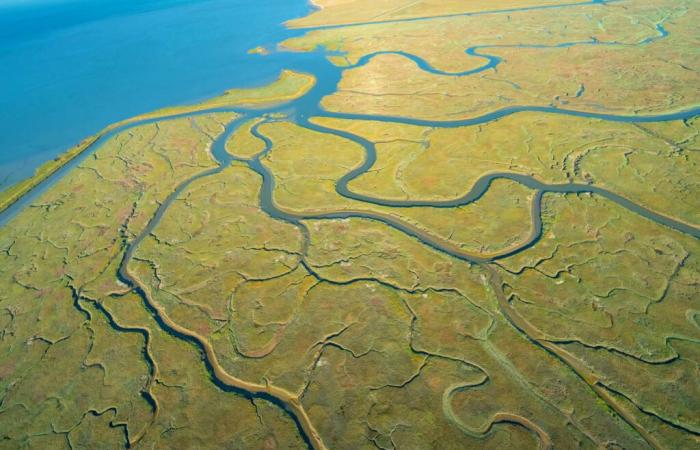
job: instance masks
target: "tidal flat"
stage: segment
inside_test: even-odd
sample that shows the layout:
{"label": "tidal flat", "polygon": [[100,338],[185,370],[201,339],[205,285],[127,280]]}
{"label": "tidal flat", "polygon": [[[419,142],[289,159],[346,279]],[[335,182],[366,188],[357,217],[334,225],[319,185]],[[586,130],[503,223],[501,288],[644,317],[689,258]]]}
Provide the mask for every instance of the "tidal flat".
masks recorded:
{"label": "tidal flat", "polygon": [[36,178],[40,193],[4,213],[0,238],[0,448],[81,448],[546,449],[563,448],[692,449],[700,446],[700,240],[700,108],[698,6],[692,1],[541,1],[535,0],[443,2],[317,0],[318,11],[288,24],[300,33],[259,58],[295,55],[300,59],[268,86],[234,89],[198,104],[164,109],[120,123],[78,149],[82,155],[56,176]]}

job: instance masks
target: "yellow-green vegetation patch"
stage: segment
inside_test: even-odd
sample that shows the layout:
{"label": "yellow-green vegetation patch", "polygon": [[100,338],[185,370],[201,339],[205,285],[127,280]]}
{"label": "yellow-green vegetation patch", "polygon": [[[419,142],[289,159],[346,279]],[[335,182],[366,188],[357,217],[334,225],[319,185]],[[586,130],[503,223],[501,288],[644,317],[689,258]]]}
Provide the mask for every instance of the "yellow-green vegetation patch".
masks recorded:
{"label": "yellow-green vegetation patch", "polygon": [[[697,97],[698,72],[685,70],[674,64],[663,63],[661,59],[668,52],[668,48],[659,44],[629,55],[627,47],[613,48],[584,47],[581,63],[571,64],[566,50],[528,51],[522,49],[500,50],[492,52],[508,60],[495,76],[487,72],[480,76],[460,78],[425,72],[409,59],[398,55],[378,55],[365,66],[345,71],[337,93],[324,98],[321,106],[331,111],[395,117],[407,117],[441,121],[476,118],[506,108],[520,106],[548,107],[554,103],[558,107],[595,113],[610,113],[624,115],[660,114],[689,108],[696,105],[689,99]],[[668,88],[649,91],[648,86],[663,83],[651,73],[631,70],[619,77],[598,80],[594,77],[570,76],[569,73],[583,74],[596,72],[598,61],[614,61],[625,66],[632,66],[643,55],[650,55],[658,59],[665,77],[674,78],[679,88]],[[582,86],[587,86],[592,93],[576,97]],[[600,70],[601,73],[613,73],[613,67]],[[675,46],[690,47],[688,42],[678,42]]]}
{"label": "yellow-green vegetation patch", "polygon": [[238,158],[245,159],[249,159],[262,152],[265,148],[265,142],[252,134],[252,129],[264,119],[260,118],[248,121],[240,125],[233,133],[227,141],[225,145],[228,153]]}
{"label": "yellow-green vegetation patch", "polygon": [[146,117],[188,113],[198,111],[219,108],[229,108],[239,106],[250,106],[257,107],[290,101],[306,94],[316,83],[315,77],[310,74],[297,72],[290,70],[283,70],[277,80],[269,84],[254,88],[236,89],[229,90],[218,96],[193,105],[187,105],[161,109],[149,114],[140,117]]}
{"label": "yellow-green vegetation patch", "polygon": [[[588,5],[584,8],[564,8],[521,11],[508,14],[494,14],[433,19],[314,30],[284,42],[283,46],[300,51],[310,51],[320,46],[342,54],[331,57],[331,61],[341,66],[355,64],[364,56],[380,52],[405,52],[425,60],[435,69],[449,73],[458,73],[475,69],[485,64],[487,59],[481,55],[494,53],[498,46],[537,45],[551,47],[564,43],[590,43],[594,41],[632,45],[660,36],[655,24],[676,23],[672,20],[684,14],[695,15],[696,11],[687,11],[689,2],[666,0],[628,5],[616,5],[612,3],[601,5]],[[466,54],[465,50],[474,46],[481,47],[475,55]],[[488,78],[498,79],[497,73],[490,71]],[[691,38],[684,28],[683,33],[686,39]],[[539,50],[545,52],[547,47]]]}
{"label": "yellow-green vegetation patch", "polygon": [[[513,445],[521,439],[526,442],[539,441],[541,448],[565,446],[573,442],[584,448],[597,446],[614,439],[627,447],[645,445],[618,420],[599,413],[592,393],[573,375],[542,350],[536,349],[499,314],[495,314],[480,307],[468,298],[449,292],[429,292],[407,298],[406,305],[414,317],[411,329],[411,347],[439,362],[442,369],[426,375],[428,386],[441,386],[439,393],[444,418],[467,435],[485,441],[485,445],[490,445],[487,439],[493,431],[515,435],[504,443],[499,439],[495,440],[501,445]],[[419,398],[424,402],[435,402],[437,395]],[[528,431],[524,436],[517,431]],[[453,370],[446,370],[452,364]]]}
{"label": "yellow-green vegetation patch", "polygon": [[138,446],[146,448],[301,448],[305,447],[295,425],[287,415],[268,402],[256,399],[251,401],[230,392],[223,391],[214,384],[201,362],[201,356],[195,347],[164,331],[143,306],[143,301],[136,295],[130,295],[105,298],[105,308],[124,326],[142,329],[149,334],[150,352],[157,365],[157,377],[153,387],[153,393],[158,405],[158,415]]}
{"label": "yellow-green vegetation patch", "polygon": [[[602,379],[599,383],[626,397],[637,407],[632,409],[640,416],[651,412],[665,422],[686,430],[698,430],[698,422],[689,411],[697,406],[697,383],[691,381],[697,368],[695,344],[700,337],[700,328],[688,313],[696,308],[698,272],[698,241],[638,217],[628,211],[595,197],[557,196],[546,196],[546,218],[542,241],[530,249],[500,263],[506,291],[515,310],[542,333],[545,339],[553,343],[559,343],[582,359]],[[666,436],[672,442],[677,438]]]}
{"label": "yellow-green vegetation patch", "polygon": [[307,257],[308,264],[320,275],[335,282],[344,283],[358,279],[375,279],[381,282],[390,284],[401,290],[412,291],[429,289],[455,289],[467,296],[474,295],[475,301],[481,301],[482,288],[481,283],[469,264],[426,246],[419,241],[385,225],[380,222],[363,219],[344,219],[340,220],[313,220],[305,221],[309,231],[310,241]]}
{"label": "yellow-green vegetation patch", "polygon": [[[666,112],[696,106],[698,75],[696,38],[691,30],[699,13],[687,3],[666,0],[647,4],[624,5],[617,3],[590,5],[585,13],[575,8],[563,9],[556,14],[547,9],[516,12],[513,16],[501,14],[318,30],[284,43],[295,50],[311,50],[319,45],[348,54],[340,60],[352,65],[362,56],[380,52],[365,65],[345,71],[337,92],[323,99],[323,107],[334,111],[443,120],[452,120],[475,117],[504,108],[518,105],[551,106],[586,111],[634,115]],[[500,60],[498,67],[465,76],[450,76],[483,66],[488,60],[480,55],[492,55]],[[386,52],[406,52],[421,58],[442,73],[427,71],[405,56]],[[465,54],[465,50],[477,46],[475,54]],[[660,33],[659,25],[668,30],[669,35]]]}
{"label": "yellow-green vegetation patch", "polygon": [[262,161],[275,177],[274,201],[282,209],[297,214],[310,217],[336,211],[371,213],[378,217],[401,222],[413,228],[415,232],[431,236],[458,252],[470,255],[489,256],[504,252],[526,241],[532,231],[530,223],[532,192],[512,182],[497,182],[484,198],[476,202],[458,208],[408,207],[397,208],[381,206],[349,199],[338,194],[335,189],[337,180],[362,162],[364,149],[354,142],[329,134],[321,133],[286,122],[264,123],[259,130],[273,141],[273,149]]}
{"label": "yellow-green vegetation patch", "polygon": [[351,182],[349,186],[355,192],[388,199],[450,200],[465,194],[479,178],[490,173],[513,173],[532,176],[543,183],[558,184],[569,182],[587,183],[607,189],[657,212],[691,224],[700,224],[700,200],[697,195],[699,164],[696,139],[698,135],[697,120],[664,122],[656,124],[613,123],[599,120],[529,112],[512,115],[477,126],[450,128],[431,128],[380,122],[314,118],[314,122],[326,127],[350,132],[374,142],[378,160],[370,170]]}
{"label": "yellow-green vegetation patch", "polygon": [[152,281],[156,298],[166,309],[173,320],[207,337],[229,319],[231,299],[235,290],[246,281],[278,277],[290,271],[297,264],[301,243],[301,234],[294,226],[271,219],[259,210],[256,203],[261,178],[253,172],[241,166],[236,165],[218,174],[196,181],[176,199],[158,225],[139,247],[135,255],[136,271],[142,279]]}
{"label": "yellow-green vegetation patch", "polygon": [[264,56],[269,54],[271,52],[265,47],[261,46],[257,46],[248,50],[247,54],[255,54],[262,55]]}
{"label": "yellow-green vegetation patch", "polygon": [[[3,424],[0,433],[12,442],[31,442],[35,435],[57,435],[56,445],[68,447],[73,440],[91,446],[114,445],[115,427],[124,446],[141,438],[156,412],[146,393],[151,392],[150,364],[144,357],[144,337],[141,333],[120,329],[94,302],[121,288],[116,282],[115,263],[121,259],[125,242],[142,228],[157,206],[178,184],[190,176],[213,166],[208,150],[212,135],[223,131],[222,122],[232,119],[232,113],[163,122],[137,127],[108,141],[93,157],[86,160],[37,201],[0,230],[1,253],[0,278],[3,286],[0,303],[5,315],[2,354]],[[111,272],[112,283],[102,283],[105,272]]]}
{"label": "yellow-green vegetation patch", "polygon": [[424,1],[404,0],[359,0],[355,1],[341,0],[312,0],[312,4],[318,7],[318,10],[305,17],[288,21],[287,25],[296,28],[341,24],[350,24],[360,22],[379,22],[406,19],[472,13],[505,9],[534,7],[556,4],[556,0],[510,0],[500,1],[496,6],[492,1],[476,0],[428,0]]}

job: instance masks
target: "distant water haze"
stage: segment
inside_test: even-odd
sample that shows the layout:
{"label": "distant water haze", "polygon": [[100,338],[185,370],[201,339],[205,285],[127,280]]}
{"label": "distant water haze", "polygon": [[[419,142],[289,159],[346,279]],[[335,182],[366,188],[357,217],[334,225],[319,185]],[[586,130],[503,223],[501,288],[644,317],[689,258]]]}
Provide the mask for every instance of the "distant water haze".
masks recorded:
{"label": "distant water haze", "polygon": [[277,78],[285,58],[269,58],[247,54],[248,49],[261,45],[274,45],[291,33],[283,27],[281,22],[308,14],[309,4],[303,0],[0,0],[0,189],[30,175],[37,166],[111,123],[164,106],[193,102],[219,93],[227,88],[263,84]]}

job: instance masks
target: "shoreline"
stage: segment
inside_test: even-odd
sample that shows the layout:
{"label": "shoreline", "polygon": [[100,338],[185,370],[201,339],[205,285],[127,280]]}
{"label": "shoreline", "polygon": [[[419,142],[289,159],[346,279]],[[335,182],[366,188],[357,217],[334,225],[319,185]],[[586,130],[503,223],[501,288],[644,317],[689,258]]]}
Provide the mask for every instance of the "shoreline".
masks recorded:
{"label": "shoreline", "polygon": [[[304,95],[315,86],[317,79],[311,74],[284,69],[276,80],[269,84],[250,88],[235,88],[227,90],[215,97],[190,105],[182,105],[162,108],[113,123],[94,134],[85,138],[77,144],[37,168],[33,175],[9,186],[4,190],[0,192],[0,213],[5,211],[64,167],[89,150],[104,137],[114,130],[140,121],[158,119],[166,120],[171,116],[190,114],[218,108],[233,107],[255,107],[287,102],[300,97]],[[284,86],[290,82],[300,81],[300,85],[296,89],[289,92],[282,92],[276,95],[266,96],[266,91]]]}

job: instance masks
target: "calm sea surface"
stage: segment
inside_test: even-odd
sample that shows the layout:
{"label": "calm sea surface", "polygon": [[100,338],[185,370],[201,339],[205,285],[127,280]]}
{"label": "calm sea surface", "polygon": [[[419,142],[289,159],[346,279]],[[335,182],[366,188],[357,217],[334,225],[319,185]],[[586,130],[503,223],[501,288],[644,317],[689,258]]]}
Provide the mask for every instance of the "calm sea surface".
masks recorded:
{"label": "calm sea surface", "polygon": [[304,0],[0,0],[0,189],[31,174],[37,166],[111,123],[164,106],[195,102],[230,88],[264,84],[276,78],[288,58],[248,55],[246,51],[259,45],[273,45],[292,34],[282,26],[282,22],[308,13],[310,5]]}

